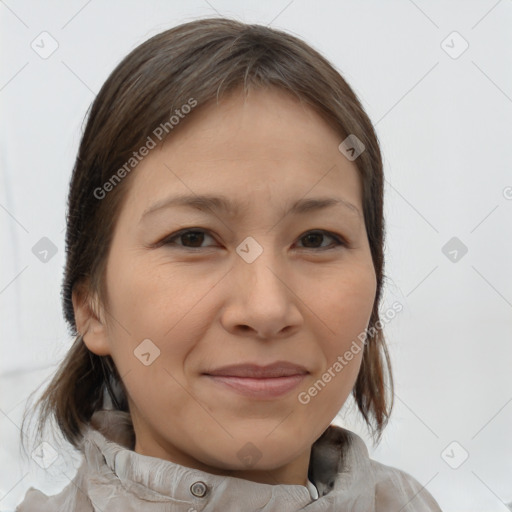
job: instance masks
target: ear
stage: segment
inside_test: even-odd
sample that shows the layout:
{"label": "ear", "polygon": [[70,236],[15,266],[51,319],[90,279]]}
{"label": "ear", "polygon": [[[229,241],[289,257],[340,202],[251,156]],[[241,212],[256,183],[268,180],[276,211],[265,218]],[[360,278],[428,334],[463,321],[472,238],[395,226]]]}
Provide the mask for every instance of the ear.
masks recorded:
{"label": "ear", "polygon": [[92,299],[87,292],[86,284],[78,284],[73,287],[72,295],[72,299],[77,329],[82,336],[84,342],[88,349],[95,354],[100,356],[111,355],[110,346],[108,342],[107,328],[104,317],[101,313],[101,307],[95,294]]}

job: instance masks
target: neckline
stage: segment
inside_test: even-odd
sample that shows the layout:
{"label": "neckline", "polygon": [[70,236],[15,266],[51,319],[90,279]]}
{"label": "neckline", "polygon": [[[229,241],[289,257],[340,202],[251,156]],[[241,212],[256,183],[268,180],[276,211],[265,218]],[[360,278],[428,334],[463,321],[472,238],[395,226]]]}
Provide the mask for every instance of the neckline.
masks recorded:
{"label": "neckline", "polygon": [[316,487],[312,481],[308,478],[306,486],[310,494],[312,500],[317,500],[319,496],[318,491]]}

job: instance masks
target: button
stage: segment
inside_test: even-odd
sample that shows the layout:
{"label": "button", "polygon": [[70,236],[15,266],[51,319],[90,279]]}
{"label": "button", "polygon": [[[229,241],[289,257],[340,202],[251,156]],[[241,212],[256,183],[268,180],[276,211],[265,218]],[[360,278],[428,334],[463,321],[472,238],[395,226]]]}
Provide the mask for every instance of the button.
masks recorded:
{"label": "button", "polygon": [[206,494],[208,489],[207,485],[203,482],[201,481],[197,481],[190,486],[190,491],[194,496],[199,497],[204,497]]}

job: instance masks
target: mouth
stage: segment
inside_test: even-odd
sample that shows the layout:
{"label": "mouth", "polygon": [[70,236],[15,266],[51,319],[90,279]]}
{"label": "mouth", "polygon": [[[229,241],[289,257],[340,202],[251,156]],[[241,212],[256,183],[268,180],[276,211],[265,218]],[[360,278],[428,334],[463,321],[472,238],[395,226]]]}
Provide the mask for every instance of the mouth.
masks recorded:
{"label": "mouth", "polygon": [[268,399],[272,399],[284,396],[295,388],[305,379],[309,372],[304,366],[282,361],[265,366],[261,366],[254,364],[247,364],[227,366],[209,371],[203,374],[213,383],[223,387],[225,389],[251,398]]}

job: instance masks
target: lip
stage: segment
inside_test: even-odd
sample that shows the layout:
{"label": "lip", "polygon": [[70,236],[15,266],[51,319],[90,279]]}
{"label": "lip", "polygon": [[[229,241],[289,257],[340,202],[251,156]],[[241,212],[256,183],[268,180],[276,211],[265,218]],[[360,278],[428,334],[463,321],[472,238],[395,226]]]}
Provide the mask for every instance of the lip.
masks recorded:
{"label": "lip", "polygon": [[207,375],[212,381],[238,393],[252,398],[269,399],[281,397],[291,391],[302,382],[306,375],[302,374],[293,376],[270,378],[258,378],[236,377],[215,376]]}
{"label": "lip", "polygon": [[225,366],[205,372],[205,374],[215,376],[241,377],[252,378],[269,378],[284,377],[296,375],[303,375],[309,373],[307,369],[304,366],[286,361],[279,361],[264,366],[253,363],[246,363],[242,364]]}
{"label": "lip", "polygon": [[204,374],[212,381],[230,390],[248,397],[266,399],[278,398],[288,393],[300,384],[309,373],[307,369],[303,366],[284,361],[280,361],[269,365],[263,366],[251,363],[247,364],[226,366],[208,372]]}

